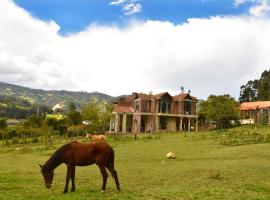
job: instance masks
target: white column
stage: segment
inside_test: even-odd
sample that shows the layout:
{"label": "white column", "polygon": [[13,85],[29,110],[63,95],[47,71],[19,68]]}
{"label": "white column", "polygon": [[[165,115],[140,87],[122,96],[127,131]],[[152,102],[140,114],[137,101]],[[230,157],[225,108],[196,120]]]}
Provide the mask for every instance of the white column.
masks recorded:
{"label": "white column", "polygon": [[109,133],[113,132],[112,131],[112,119],[110,117],[110,124]]}
{"label": "white column", "polygon": [[184,118],[180,117],[180,131],[183,131],[182,127],[183,123],[183,119]]}
{"label": "white column", "polygon": [[155,127],[156,131],[159,131],[159,116],[156,116],[156,125],[155,123],[156,127],[156,129]]}
{"label": "white column", "polygon": [[189,117],[188,119],[188,132],[190,132],[191,123],[191,119]]}
{"label": "white column", "polygon": [[196,118],[196,133],[198,130],[198,118]]}
{"label": "white column", "polygon": [[126,133],[126,121],[127,115],[125,112],[123,115],[122,128],[122,133]]}
{"label": "white column", "polygon": [[115,115],[115,133],[118,133],[119,131],[119,124],[120,116],[117,112]]}
{"label": "white column", "polygon": [[270,106],[268,109],[268,125],[270,125]]}

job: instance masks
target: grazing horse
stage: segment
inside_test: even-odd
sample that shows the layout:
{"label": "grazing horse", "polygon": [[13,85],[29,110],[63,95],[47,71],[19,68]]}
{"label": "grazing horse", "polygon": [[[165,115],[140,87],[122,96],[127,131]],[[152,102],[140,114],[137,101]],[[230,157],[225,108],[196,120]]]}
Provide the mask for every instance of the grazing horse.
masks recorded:
{"label": "grazing horse", "polygon": [[75,181],[74,183],[75,175],[75,166],[86,166],[94,164],[98,165],[103,178],[102,191],[103,193],[106,189],[106,184],[108,175],[106,169],[107,168],[110,172],[115,181],[116,186],[119,191],[120,189],[120,185],[118,179],[117,173],[114,168],[114,156],[115,158],[114,152],[110,145],[105,142],[94,142],[88,143],[73,142],[66,144],[61,147],[53,153],[53,154],[49,159],[44,165],[40,165],[42,174],[44,178],[46,188],[50,188],[53,180],[54,173],[54,169],[58,167],[60,164],[64,163],[67,165],[66,182],[64,190],[65,194],[68,190],[68,185],[71,178],[72,184],[72,191],[75,191]]}
{"label": "grazing horse", "polygon": [[93,142],[94,141],[102,141],[106,142],[107,140],[105,136],[103,135],[98,135],[86,134],[86,138],[91,139],[89,140]]}

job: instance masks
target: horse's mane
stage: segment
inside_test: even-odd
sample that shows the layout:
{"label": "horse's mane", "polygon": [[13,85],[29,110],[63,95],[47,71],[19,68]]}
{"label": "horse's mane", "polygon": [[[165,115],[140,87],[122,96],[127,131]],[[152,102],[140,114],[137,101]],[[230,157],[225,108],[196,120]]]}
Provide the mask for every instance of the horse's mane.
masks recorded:
{"label": "horse's mane", "polygon": [[58,166],[60,163],[61,165],[60,161],[61,163],[61,158],[66,149],[71,143],[68,143],[64,145],[55,151],[49,159],[45,164],[46,165],[44,165],[46,169],[51,170]]}

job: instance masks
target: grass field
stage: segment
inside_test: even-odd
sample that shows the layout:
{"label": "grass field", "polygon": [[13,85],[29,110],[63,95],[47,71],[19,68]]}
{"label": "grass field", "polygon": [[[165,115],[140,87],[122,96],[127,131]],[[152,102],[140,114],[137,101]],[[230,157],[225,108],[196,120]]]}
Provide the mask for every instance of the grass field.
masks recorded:
{"label": "grass field", "polygon": [[[136,142],[131,136],[121,137],[116,140],[109,138],[109,143],[113,146],[116,156],[115,166],[117,170],[122,190],[118,193],[111,175],[108,180],[106,193],[100,193],[102,178],[96,165],[85,167],[76,167],[76,192],[62,193],[64,188],[66,167],[62,165],[56,169],[52,189],[46,189],[40,172],[39,163],[43,164],[55,149],[65,141],[57,140],[54,149],[45,149],[42,143],[23,146],[0,147],[0,199],[72,199],[113,199],[118,200],[125,199],[148,200],[155,199],[166,200],[177,199],[181,200],[198,199],[270,199],[270,143],[253,144],[232,146],[228,145],[223,145],[212,137],[214,133],[195,133],[186,135],[178,133],[164,134],[148,138],[142,135]],[[171,151],[176,152],[176,159],[167,159],[165,154]]]}

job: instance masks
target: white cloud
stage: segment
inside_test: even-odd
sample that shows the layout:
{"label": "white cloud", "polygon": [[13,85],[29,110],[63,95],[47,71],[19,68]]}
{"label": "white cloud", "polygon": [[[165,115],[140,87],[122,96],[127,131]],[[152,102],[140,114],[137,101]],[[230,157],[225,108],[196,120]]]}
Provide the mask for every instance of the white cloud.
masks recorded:
{"label": "white cloud", "polygon": [[130,15],[141,12],[142,8],[141,4],[135,3],[130,3],[128,4],[124,6],[123,5],[123,10],[125,15]]}
{"label": "white cloud", "polygon": [[118,1],[113,1],[108,4],[111,5],[119,6],[121,7],[124,14],[125,15],[131,15],[136,13],[140,13],[142,10],[142,5],[140,3],[136,3],[139,1],[137,0],[116,0]]}
{"label": "white cloud", "polygon": [[113,1],[108,4],[110,5],[119,5],[124,3],[128,0],[116,0],[118,1]]}
{"label": "white cloud", "polygon": [[250,11],[250,14],[256,17],[262,17],[268,15],[270,10],[270,6],[268,1],[266,0],[262,1],[261,3],[250,8],[249,13]]}
{"label": "white cloud", "polygon": [[236,7],[249,1],[253,1],[251,0],[234,0],[234,4]]}
{"label": "white cloud", "polygon": [[24,10],[17,7],[11,0],[0,0],[0,81],[15,83],[34,88],[98,91],[113,95],[127,94],[135,91],[148,93],[150,91],[157,92],[168,91],[176,95],[182,85],[187,89],[191,90],[192,94],[200,98],[204,98],[211,94],[219,94],[228,93],[236,97],[238,96],[240,85],[245,83],[249,80],[258,77],[263,70],[269,68],[270,58],[270,20],[266,18],[242,17],[215,17],[208,19],[190,19],[187,23],[176,25],[169,22],[152,21],[140,22],[135,22],[124,28],[109,26],[90,25],[87,29],[79,33],[63,37],[58,34],[59,26],[53,22],[46,22],[33,18]]}
{"label": "white cloud", "polygon": [[270,13],[270,0],[235,0],[234,3],[235,6],[237,7],[242,4],[248,3],[249,2],[253,3],[249,10],[249,14],[255,17],[264,17],[269,15]]}

